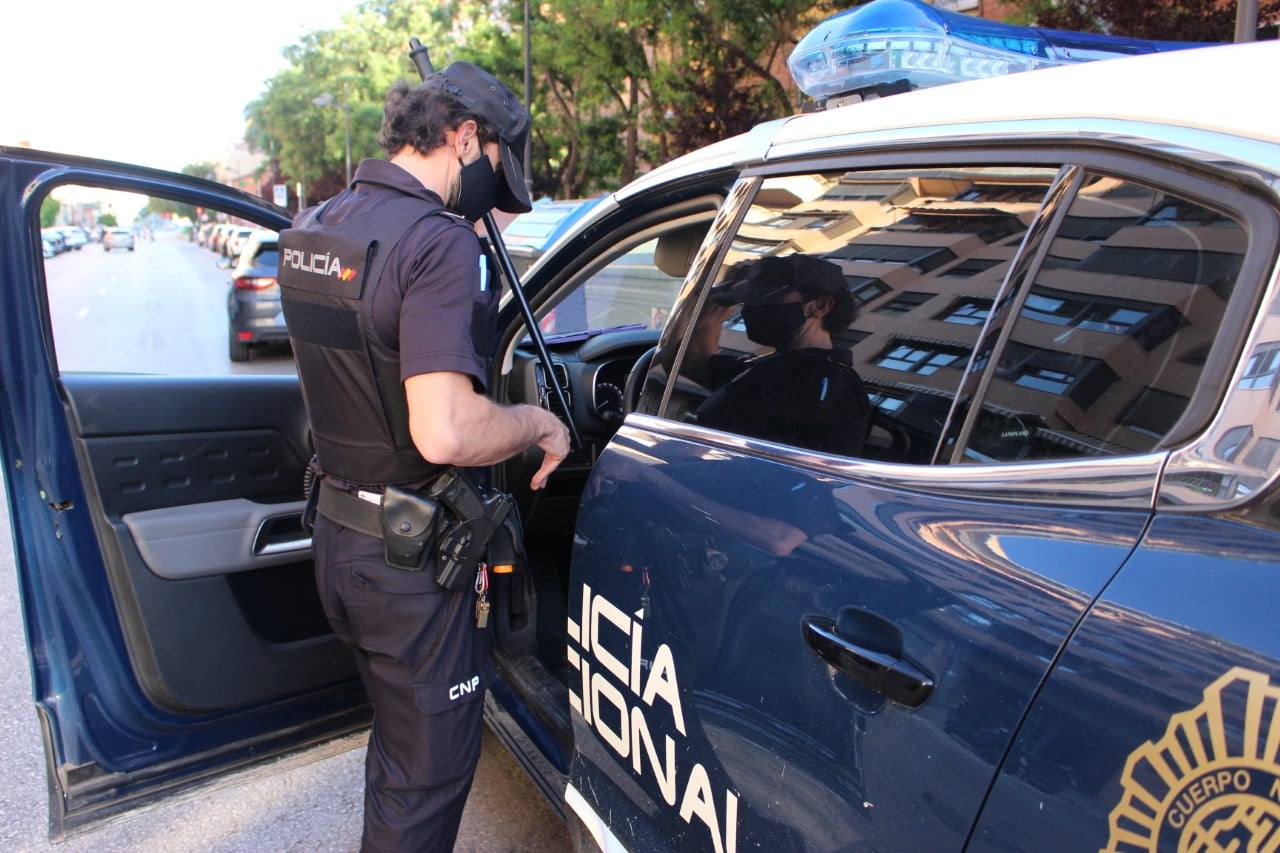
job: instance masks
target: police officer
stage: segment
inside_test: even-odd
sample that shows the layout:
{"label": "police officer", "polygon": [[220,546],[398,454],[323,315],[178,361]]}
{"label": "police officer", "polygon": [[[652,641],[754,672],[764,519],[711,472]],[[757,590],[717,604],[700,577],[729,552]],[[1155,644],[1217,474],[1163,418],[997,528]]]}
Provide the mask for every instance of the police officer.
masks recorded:
{"label": "police officer", "polygon": [[[851,351],[836,344],[836,336],[856,318],[857,307],[838,265],[820,258],[798,253],[738,262],[727,271],[725,280],[715,286],[691,337],[685,370],[692,378],[714,391],[692,416],[697,422],[714,428],[846,456],[860,455],[871,420],[871,405],[864,386],[853,365]],[[749,340],[771,350],[747,358],[718,353],[720,334],[735,305],[741,305],[739,312]]]}
{"label": "police officer", "polygon": [[554,415],[536,406],[499,406],[485,396],[499,291],[473,223],[492,208],[518,213],[532,209],[519,162],[529,127],[529,114],[507,87],[479,68],[459,61],[414,87],[400,80],[387,95],[379,141],[389,159],[360,162],[351,185],[328,202],[302,212],[281,236],[282,298],[314,441],[320,483],[313,539],[317,585],[334,632],[351,648],[374,712],[366,762],[363,850],[451,850],[479,756],[484,690],[491,678],[489,643],[469,576],[460,590],[442,588],[436,578],[432,506],[421,494],[449,466],[490,466],[537,445],[545,454],[530,486],[539,490],[569,450],[567,429]]}

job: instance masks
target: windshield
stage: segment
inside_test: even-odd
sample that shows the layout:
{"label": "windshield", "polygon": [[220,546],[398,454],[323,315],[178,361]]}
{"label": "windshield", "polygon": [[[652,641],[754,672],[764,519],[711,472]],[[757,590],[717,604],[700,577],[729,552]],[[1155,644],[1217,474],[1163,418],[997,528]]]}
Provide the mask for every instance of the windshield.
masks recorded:
{"label": "windshield", "polygon": [[550,339],[564,340],[623,328],[662,329],[684,279],[663,272],[654,265],[654,254],[657,243],[656,237],[633,248],[573,287],[539,323]]}

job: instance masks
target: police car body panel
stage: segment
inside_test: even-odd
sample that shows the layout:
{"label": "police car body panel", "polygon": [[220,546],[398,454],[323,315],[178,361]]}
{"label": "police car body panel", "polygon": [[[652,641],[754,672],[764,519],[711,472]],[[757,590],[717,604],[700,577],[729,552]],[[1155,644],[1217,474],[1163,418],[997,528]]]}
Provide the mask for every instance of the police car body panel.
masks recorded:
{"label": "police car body panel", "polygon": [[[306,419],[294,377],[170,376],[128,374],[61,362],[53,341],[69,333],[55,315],[63,312],[62,269],[43,265],[30,254],[31,227],[48,192],[69,187],[93,187],[173,199],[277,229],[287,226],[286,213],[244,193],[171,173],[35,151],[0,149],[3,174],[4,344],[0,357],[4,391],[3,437],[8,501],[26,632],[32,653],[32,687],[49,761],[51,831],[54,835],[253,760],[254,756],[294,750],[361,729],[368,717],[344,651],[308,614],[306,542],[288,522],[297,512],[288,505],[309,453]],[[186,579],[167,580],[147,566],[126,524],[136,513],[149,513],[153,530],[167,529],[210,564]],[[114,300],[124,295],[125,281],[150,268],[141,253],[116,272],[116,286],[105,289],[95,264],[75,279]],[[214,545],[263,510],[258,537],[231,552]],[[187,293],[180,268],[156,269],[167,285]],[[200,258],[210,275],[218,271],[211,258]],[[246,592],[256,603],[248,610],[239,605]],[[100,349],[93,360],[106,361],[112,352]]]}
{"label": "police car body panel", "polygon": [[[1277,424],[1267,403],[1201,393],[1166,435],[1190,438],[1167,451],[1032,463],[929,468],[840,459],[702,430],[671,415],[675,381],[632,415],[595,468],[579,515],[568,633],[576,748],[569,801],[603,846],[636,849],[1031,849],[1063,845],[1156,849],[1188,833],[1268,833],[1276,809],[1276,751],[1269,707],[1277,652],[1269,629],[1230,631],[1232,605],[1252,583],[1264,609],[1278,552],[1274,533],[1238,518],[1164,519],[1152,510],[1205,510],[1257,503],[1275,480],[1275,457],[1250,453],[1238,438],[1247,423],[1250,437],[1274,435]],[[1182,162],[1209,179],[1197,192],[1249,190],[1244,204],[1256,247],[1241,263],[1240,322],[1223,322],[1222,343],[1205,362],[1214,389],[1243,384],[1270,400],[1272,384],[1256,375],[1274,337],[1264,308],[1273,303],[1277,155],[1274,119],[1244,101],[1215,112],[1227,125],[1178,120],[1176,107],[1138,109],[1137,121],[1092,108],[1095,93],[1078,88],[1030,121],[973,108],[962,89],[1006,105],[1007,79],[795,117],[776,128],[767,156],[744,170],[763,177],[822,167],[1089,161],[1085,151],[1141,152],[1124,169],[1159,184]],[[812,507],[838,507],[840,545],[807,541],[782,557],[763,533]],[[1205,73],[1186,55],[1123,61],[1171,88]],[[1117,64],[1087,69],[1110,80],[1117,103],[1134,104]],[[655,671],[680,684],[679,711],[646,684]],[[1276,45],[1231,49],[1247,63],[1275,61]],[[1132,662],[1096,685],[1095,674],[1125,649]],[[643,518],[646,532],[630,537],[615,529],[618,517]],[[681,346],[680,307],[658,348]],[[688,283],[706,279],[715,263],[707,246]],[[1172,548],[1181,567],[1169,585],[1160,582]],[[1250,544],[1233,562],[1223,546],[1240,535]],[[711,233],[732,233],[732,200]],[[876,678],[913,685],[858,693]],[[1226,572],[1230,589],[1193,592]],[[1078,70],[1052,73],[1070,91]],[[898,129],[908,111],[921,131]],[[1222,48],[1194,58],[1226,59]]]}
{"label": "police car body panel", "polygon": [[1063,849],[1170,849],[1189,834],[1227,848],[1230,838],[1264,838],[1278,811],[1274,717],[1268,707],[1274,702],[1280,646],[1274,632],[1265,627],[1269,595],[1259,595],[1259,577],[1275,571],[1276,533],[1238,518],[1157,515],[1138,549],[1077,630],[1032,708],[983,811],[970,847],[982,850],[1024,846],[1029,838],[1054,838]]}
{"label": "police car body panel", "polygon": [[[641,793],[648,820],[612,821],[612,828],[630,848],[771,849],[874,847],[947,849],[961,847],[1002,757],[1047,668],[1084,610],[1136,544],[1148,519],[1144,510],[1085,512],[1014,503],[969,503],[904,491],[867,477],[801,470],[720,446],[722,442],[668,437],[664,428],[646,430],[635,420],[622,430],[595,473],[608,497],[583,506],[574,564],[597,567],[581,603],[571,602],[570,650],[581,649],[581,684],[571,685],[578,756],[571,782],[599,814],[617,814]],[[684,732],[672,722],[668,708],[610,660],[659,661],[661,644],[669,646],[682,702]],[[869,686],[855,677],[859,666],[820,644],[822,629],[836,633],[853,654],[891,656],[902,680],[915,673],[917,697]],[[779,557],[761,531],[790,523],[811,526],[778,509],[778,495],[795,496],[809,511],[839,514],[828,530]],[[638,530],[618,535],[615,519],[641,503],[648,508]]]}
{"label": "police car body panel", "polygon": [[[1267,606],[1275,597],[1278,331],[1274,319],[1280,131],[1244,81],[1267,80],[1279,57],[1273,44],[1118,60],[899,95],[776,121],[670,163],[596,204],[528,272],[529,299],[551,335],[552,370],[539,367],[513,304],[503,305],[492,391],[501,401],[550,401],[547,382],[561,382],[584,441],[539,496],[524,491],[536,454],[494,468],[493,478],[516,494],[526,527],[527,571],[494,583],[492,621],[500,679],[487,700],[488,720],[553,802],[608,849],[1154,849],[1209,835],[1266,837],[1276,812],[1278,650]],[[37,152],[0,149],[2,445],[36,699],[46,741],[54,834],[262,760],[361,729],[367,713],[349,660],[322,622],[294,509],[308,452],[305,415],[293,376],[139,375],[69,361],[60,272],[36,255],[39,203],[59,184],[118,189],[176,200],[277,230],[288,216],[248,196],[188,177]],[[864,455],[851,459],[699,423],[704,388],[688,373],[691,333],[724,267],[750,253],[799,251],[836,258],[863,306],[846,339],[879,412]],[[266,517],[243,552],[226,548],[194,577],[173,581],[148,564],[137,522],[191,546],[232,540],[234,525]],[[723,327],[726,352],[751,348],[738,318]]]}

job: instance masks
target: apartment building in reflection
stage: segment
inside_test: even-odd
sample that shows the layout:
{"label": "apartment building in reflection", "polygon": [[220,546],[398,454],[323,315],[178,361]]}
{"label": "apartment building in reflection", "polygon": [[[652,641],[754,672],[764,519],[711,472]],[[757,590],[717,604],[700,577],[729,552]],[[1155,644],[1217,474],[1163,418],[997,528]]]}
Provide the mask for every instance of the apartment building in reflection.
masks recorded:
{"label": "apartment building in reflection", "polygon": [[[971,359],[982,365],[998,350],[999,363],[989,387],[982,389],[983,413],[965,455],[975,461],[1110,455],[1146,451],[1176,432],[1223,323],[1227,302],[1245,252],[1247,234],[1238,221],[1203,204],[1127,179],[1081,170],[1052,227],[1011,270],[1032,224],[1059,176],[1057,168],[964,168],[817,174],[765,179],[725,263],[752,256],[806,252],[840,264],[861,314],[842,336],[878,406],[929,438],[940,436]],[[980,346],[978,338],[994,309],[999,309]]]}

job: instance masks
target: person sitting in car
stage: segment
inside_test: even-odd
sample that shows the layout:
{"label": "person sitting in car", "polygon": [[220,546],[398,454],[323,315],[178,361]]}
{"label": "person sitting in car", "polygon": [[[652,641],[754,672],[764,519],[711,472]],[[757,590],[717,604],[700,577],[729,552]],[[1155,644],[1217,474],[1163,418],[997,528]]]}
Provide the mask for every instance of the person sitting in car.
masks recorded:
{"label": "person sitting in car", "polygon": [[[722,430],[844,456],[859,456],[870,424],[871,406],[864,386],[853,366],[851,351],[836,344],[836,335],[853,321],[858,309],[838,265],[803,253],[742,261],[729,268],[725,280],[714,287],[691,340],[683,372],[713,392],[690,417],[695,423]],[[720,336],[737,304],[748,339],[766,349],[746,357],[720,352]]]}

